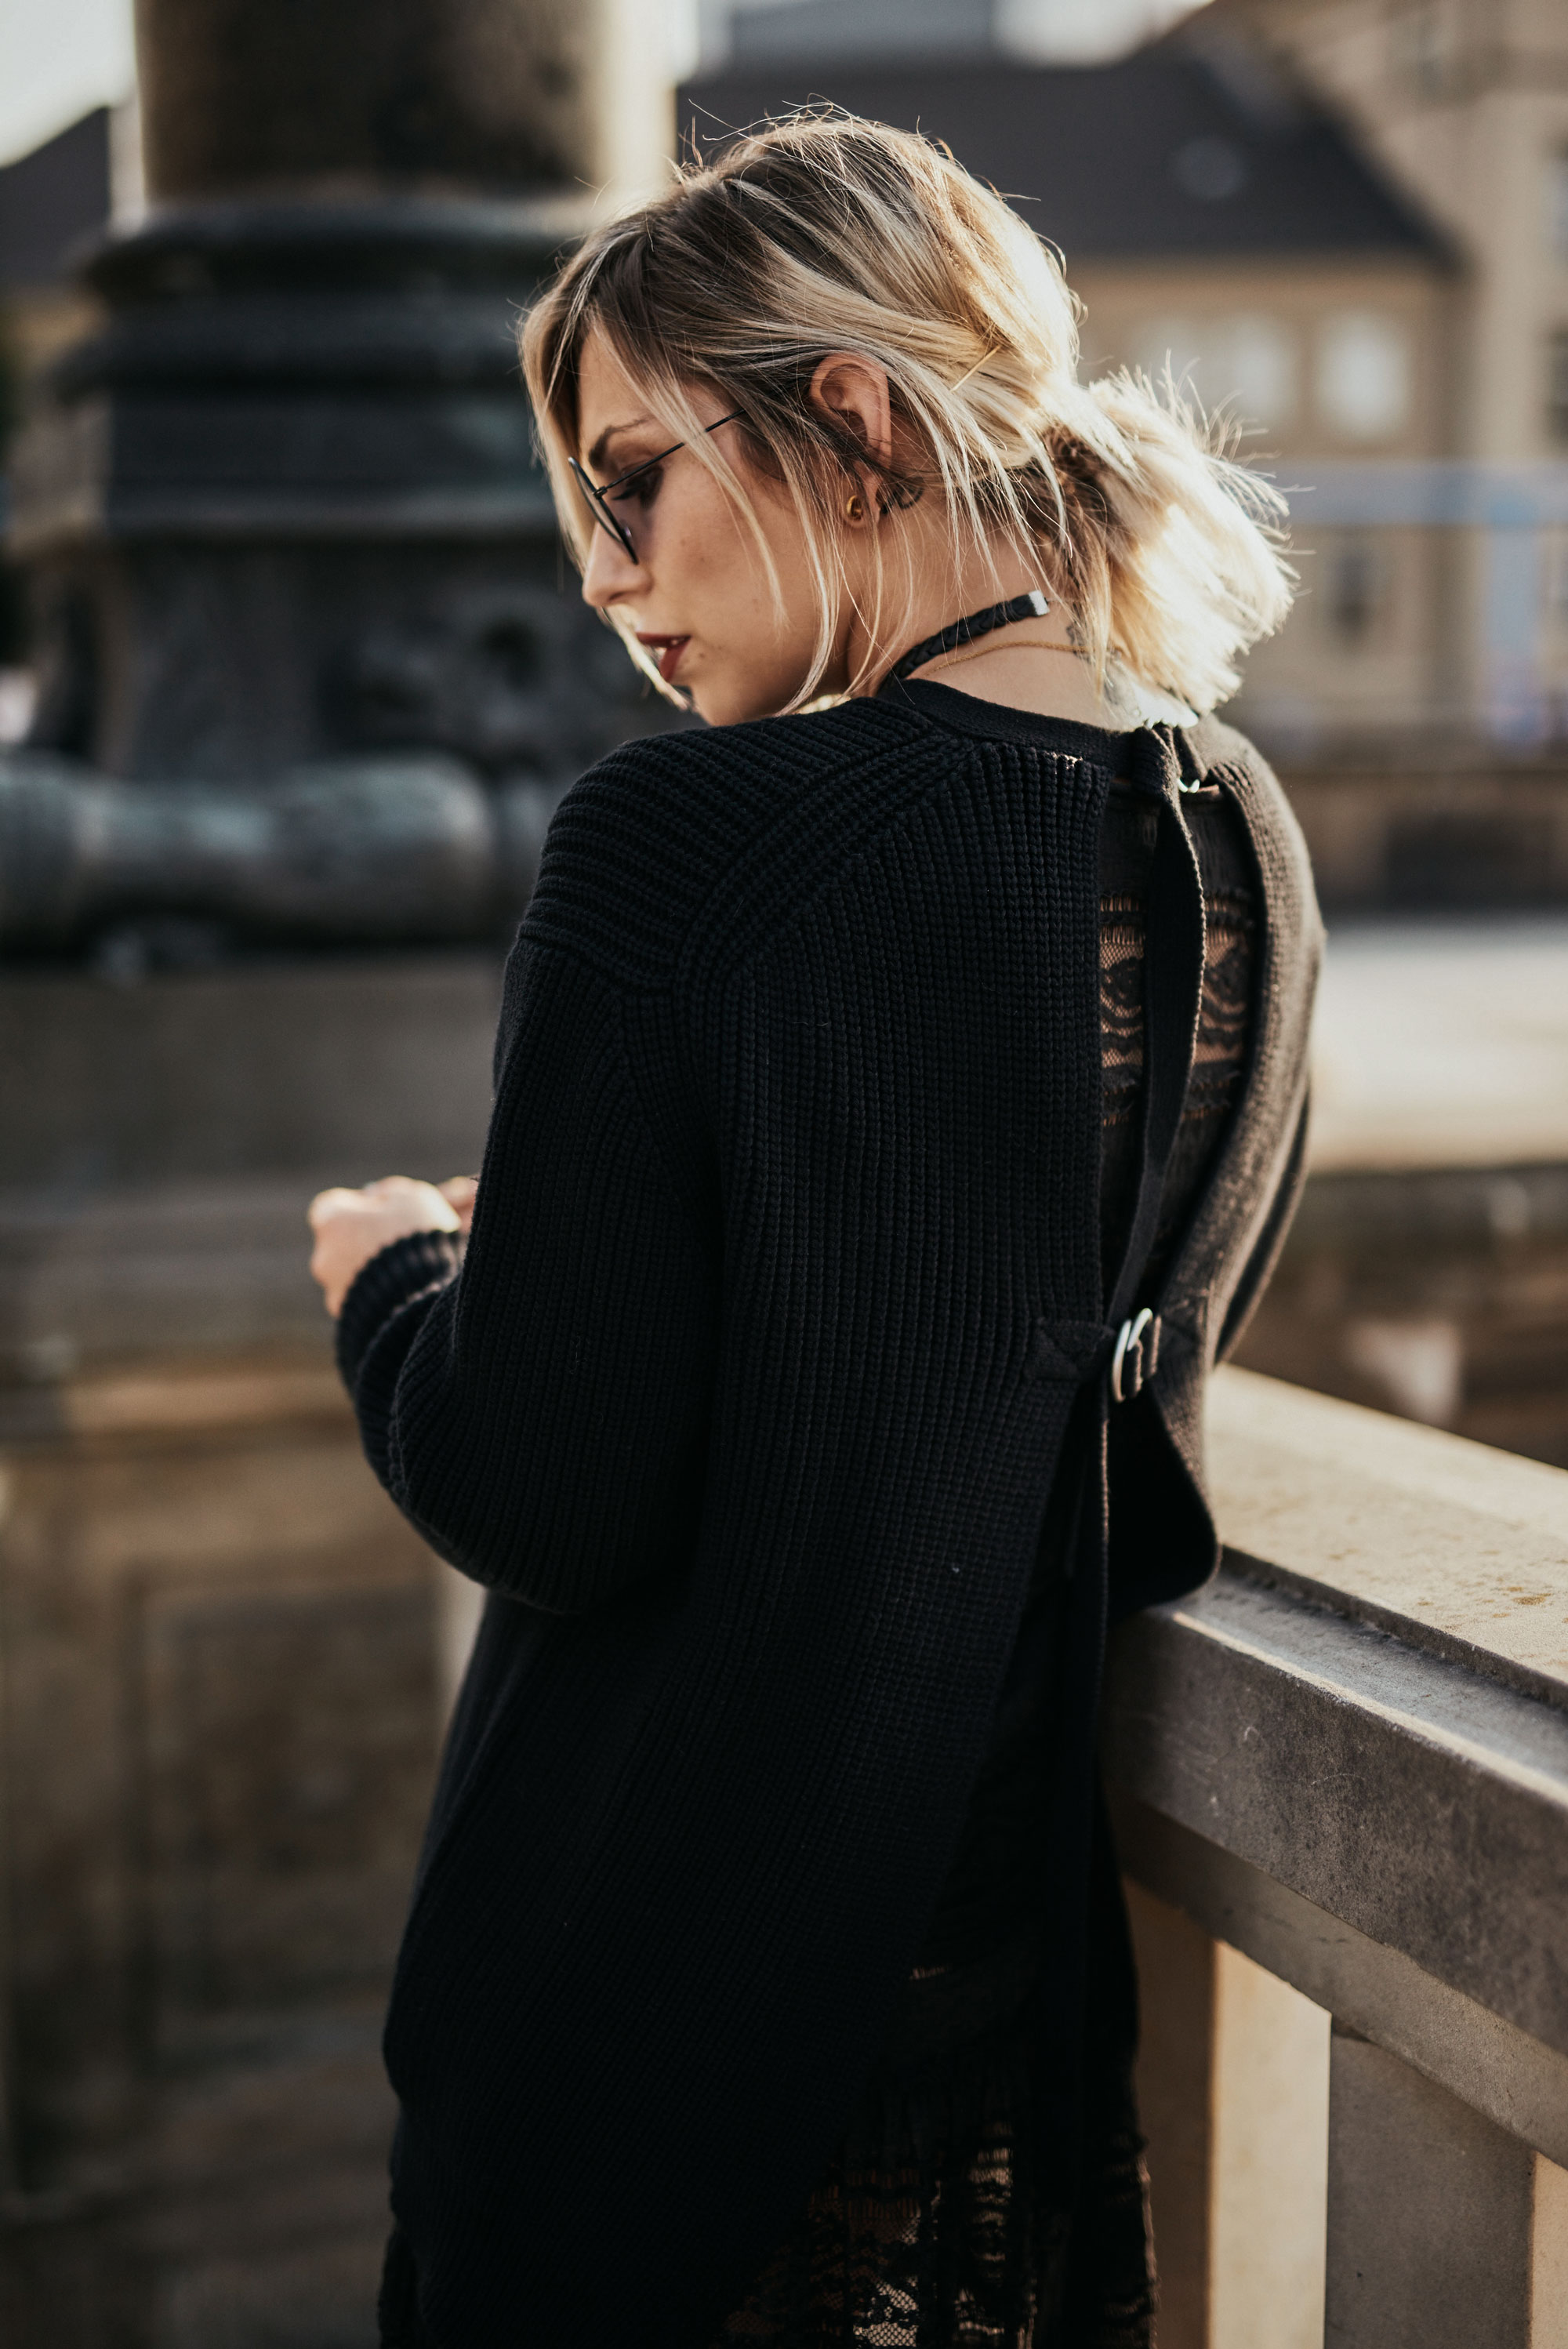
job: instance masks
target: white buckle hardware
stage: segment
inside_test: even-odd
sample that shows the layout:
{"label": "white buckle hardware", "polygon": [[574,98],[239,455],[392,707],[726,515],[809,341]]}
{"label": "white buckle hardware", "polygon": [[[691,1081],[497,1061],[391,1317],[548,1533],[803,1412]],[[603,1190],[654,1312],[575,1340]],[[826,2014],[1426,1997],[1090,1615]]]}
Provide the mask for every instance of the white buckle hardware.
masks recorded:
{"label": "white buckle hardware", "polygon": [[[1124,1320],[1119,1333],[1109,1375],[1109,1390],[1111,1402],[1119,1404],[1124,1400],[1123,1371],[1129,1353],[1138,1356],[1144,1335],[1155,1320],[1151,1309],[1144,1307],[1136,1316]],[[1137,1382],[1132,1391],[1136,1394],[1143,1383],[1141,1362],[1138,1366]]]}

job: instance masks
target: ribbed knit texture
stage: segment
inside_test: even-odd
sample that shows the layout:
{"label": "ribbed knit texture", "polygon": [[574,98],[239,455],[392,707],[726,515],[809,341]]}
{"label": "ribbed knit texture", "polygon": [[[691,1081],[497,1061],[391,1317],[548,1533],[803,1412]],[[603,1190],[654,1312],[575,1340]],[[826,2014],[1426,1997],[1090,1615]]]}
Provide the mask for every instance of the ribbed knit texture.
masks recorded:
{"label": "ribbed knit texture", "polygon": [[[493,1589],[448,1749],[387,2025],[387,2063],[403,2106],[393,2197],[417,2265],[424,2324],[440,2349],[624,2343],[693,2349],[736,2303],[816,2178],[864,2076],[943,1883],[1011,1652],[1085,1341],[1100,1322],[1099,837],[1117,740],[918,685],[817,716],[635,743],[603,763],[563,802],[507,977],[494,1117],[464,1269],[454,1278],[420,1241],[376,1259],[345,1302],[340,1352],[377,1472],[432,1546]],[[1257,857],[1268,989],[1248,1079],[1212,1179],[1171,1268],[1160,1371],[1122,1447],[1157,1537],[1123,1559],[1123,1586],[1140,1600],[1190,1588],[1213,1562],[1200,1484],[1202,1381],[1221,1329],[1238,1321],[1282,1235],[1302,1106],[1316,926],[1300,841],[1273,779],[1238,737],[1207,726],[1191,747],[1236,800]]]}

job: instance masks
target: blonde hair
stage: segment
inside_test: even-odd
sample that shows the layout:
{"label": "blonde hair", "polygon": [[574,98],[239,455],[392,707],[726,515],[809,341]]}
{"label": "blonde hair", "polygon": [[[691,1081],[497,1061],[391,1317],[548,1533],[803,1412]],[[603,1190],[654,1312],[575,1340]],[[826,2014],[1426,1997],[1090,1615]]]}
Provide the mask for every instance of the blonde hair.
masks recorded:
{"label": "blonde hair", "polygon": [[[688,167],[667,191],[589,235],[531,311],[521,334],[523,368],[562,530],[580,567],[593,526],[566,466],[577,445],[577,369],[586,334],[597,329],[626,370],[747,518],[781,616],[780,586],[744,480],[692,403],[698,385],[742,417],[741,443],[754,467],[783,486],[799,518],[820,619],[811,667],[791,708],[818,693],[850,595],[839,518],[868,464],[863,447],[809,398],[815,368],[830,352],[850,351],[886,370],[894,421],[894,462],[874,469],[888,519],[876,532],[867,658],[850,690],[905,644],[895,625],[920,584],[898,514],[933,489],[941,496],[955,560],[967,547],[1013,551],[1068,607],[1099,678],[1113,665],[1144,686],[1205,711],[1236,689],[1238,657],[1284,619],[1291,590],[1278,540],[1284,500],[1232,459],[1174,388],[1122,370],[1085,387],[1078,381],[1078,306],[1057,259],[1006,205],[927,140],[840,113],[800,115],[738,140],[709,165]],[[655,666],[628,637],[633,657],[658,683]]]}

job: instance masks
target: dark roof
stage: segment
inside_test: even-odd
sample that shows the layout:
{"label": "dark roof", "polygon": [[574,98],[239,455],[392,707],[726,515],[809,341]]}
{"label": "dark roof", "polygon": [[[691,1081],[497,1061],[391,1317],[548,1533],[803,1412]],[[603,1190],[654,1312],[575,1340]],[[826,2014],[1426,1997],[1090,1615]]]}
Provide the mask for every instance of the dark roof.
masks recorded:
{"label": "dark roof", "polygon": [[0,169],[0,287],[57,284],[67,274],[66,256],[80,238],[103,226],[110,209],[108,110],[98,108],[23,158]]}
{"label": "dark roof", "polygon": [[947,141],[961,164],[1017,202],[1022,214],[1073,262],[1097,257],[1393,254],[1450,267],[1456,256],[1441,231],[1380,172],[1334,118],[1261,56],[1233,38],[1187,34],[1159,42],[1111,65],[1040,67],[996,57],[897,62],[760,63],[695,79],[679,92],[683,142],[694,130],[707,150],[730,132],[812,101],[827,100],[851,112]]}

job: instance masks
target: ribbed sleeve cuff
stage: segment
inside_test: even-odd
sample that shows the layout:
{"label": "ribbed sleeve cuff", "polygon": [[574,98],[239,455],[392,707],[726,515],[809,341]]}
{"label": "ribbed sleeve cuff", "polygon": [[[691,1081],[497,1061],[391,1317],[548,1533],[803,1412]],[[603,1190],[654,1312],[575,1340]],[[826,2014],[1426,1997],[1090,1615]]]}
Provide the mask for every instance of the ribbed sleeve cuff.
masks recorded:
{"label": "ribbed sleeve cuff", "polygon": [[338,1322],[336,1347],[338,1368],[352,1395],[356,1392],[366,1354],[390,1319],[418,1295],[447,1286],[461,1267],[464,1241],[456,1232],[427,1231],[398,1239],[372,1257],[356,1275],[345,1298]]}

